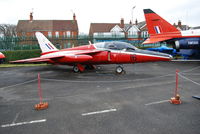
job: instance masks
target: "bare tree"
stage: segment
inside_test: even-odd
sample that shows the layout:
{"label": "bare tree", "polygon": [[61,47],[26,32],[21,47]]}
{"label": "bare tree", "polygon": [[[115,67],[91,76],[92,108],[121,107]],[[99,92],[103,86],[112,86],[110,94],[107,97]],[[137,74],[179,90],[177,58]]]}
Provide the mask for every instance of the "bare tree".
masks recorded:
{"label": "bare tree", "polygon": [[17,35],[16,32],[16,25],[10,24],[0,24],[0,35],[5,37],[12,36],[12,37]]}

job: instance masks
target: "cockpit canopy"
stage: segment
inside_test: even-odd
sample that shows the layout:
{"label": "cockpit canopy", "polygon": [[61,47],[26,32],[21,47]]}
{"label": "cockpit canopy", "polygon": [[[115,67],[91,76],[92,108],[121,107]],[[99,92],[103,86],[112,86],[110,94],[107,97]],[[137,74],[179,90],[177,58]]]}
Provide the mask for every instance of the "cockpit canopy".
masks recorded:
{"label": "cockpit canopy", "polygon": [[119,50],[136,50],[137,48],[130,44],[125,42],[121,42],[116,41],[112,42],[105,42],[95,43],[94,46],[98,49],[104,49]]}

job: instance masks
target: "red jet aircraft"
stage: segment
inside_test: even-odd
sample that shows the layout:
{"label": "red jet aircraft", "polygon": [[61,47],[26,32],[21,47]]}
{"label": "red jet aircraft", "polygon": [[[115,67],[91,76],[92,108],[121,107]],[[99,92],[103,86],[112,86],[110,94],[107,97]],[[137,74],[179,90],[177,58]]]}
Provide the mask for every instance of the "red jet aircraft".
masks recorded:
{"label": "red jet aircraft", "polygon": [[199,29],[193,30],[189,30],[181,31],[179,30],[168,22],[153,11],[150,9],[144,9],[144,13],[147,25],[148,31],[150,35],[150,38],[149,38],[142,43],[145,44],[150,44],[160,42],[165,42],[169,44],[172,44],[174,48],[178,50],[181,49],[200,49],[200,31]]}
{"label": "red jet aircraft", "polygon": [[36,32],[36,37],[38,40],[42,53],[40,57],[20,60],[14,61],[12,61],[12,63],[29,62],[45,62],[53,64],[62,64],[74,66],[73,69],[74,72],[82,72],[84,71],[86,67],[91,69],[95,66],[93,65],[104,64],[119,64],[116,68],[116,72],[120,74],[124,71],[122,66],[120,64],[140,63],[142,62],[163,61],[167,61],[171,60],[172,56],[167,54],[149,51],[145,50],[141,50],[135,47],[128,43],[122,42],[104,42],[92,44],[65,49],[59,50],[41,33],[40,32]]}
{"label": "red jet aircraft", "polygon": [[5,58],[4,54],[0,52],[0,64],[3,63],[3,62]]}
{"label": "red jet aircraft", "polygon": [[3,54],[3,53],[0,52],[0,59],[6,58],[5,57]]}

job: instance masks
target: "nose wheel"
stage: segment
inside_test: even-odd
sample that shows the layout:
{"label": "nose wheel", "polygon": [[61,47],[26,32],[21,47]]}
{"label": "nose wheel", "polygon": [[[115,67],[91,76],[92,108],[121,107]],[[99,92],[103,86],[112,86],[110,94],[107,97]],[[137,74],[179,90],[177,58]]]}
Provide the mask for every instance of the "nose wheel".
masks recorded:
{"label": "nose wheel", "polygon": [[116,68],[116,72],[117,74],[121,74],[125,71],[124,70],[122,66],[117,66]]}

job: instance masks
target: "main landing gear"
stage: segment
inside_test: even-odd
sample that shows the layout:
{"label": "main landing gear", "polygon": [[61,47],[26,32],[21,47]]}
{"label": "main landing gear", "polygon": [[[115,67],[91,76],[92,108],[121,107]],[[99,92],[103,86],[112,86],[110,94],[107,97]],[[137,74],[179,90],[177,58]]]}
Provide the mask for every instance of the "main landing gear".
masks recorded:
{"label": "main landing gear", "polygon": [[83,65],[79,64],[75,65],[74,64],[73,70],[75,73],[82,72],[86,69],[85,68]]}
{"label": "main landing gear", "polygon": [[79,68],[76,66],[74,66],[73,69],[74,72],[76,73],[80,72]]}
{"label": "main landing gear", "polygon": [[84,66],[80,64],[76,64],[78,65],[74,65],[73,70],[75,73],[82,72],[86,69],[90,70],[94,70],[96,67],[93,65],[86,65]]}
{"label": "main landing gear", "polygon": [[[91,65],[88,65],[84,66],[80,64],[76,64],[78,65],[74,65],[73,70],[75,73],[82,72],[86,69],[92,70],[95,69],[95,66]],[[119,74],[125,73],[125,71],[123,67],[124,66],[118,65],[115,70],[116,73]]]}

